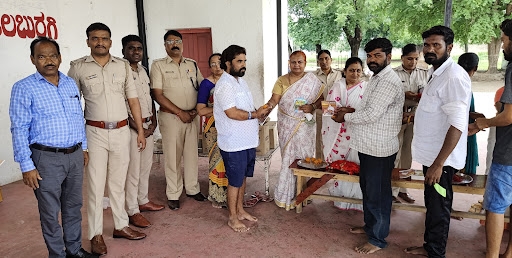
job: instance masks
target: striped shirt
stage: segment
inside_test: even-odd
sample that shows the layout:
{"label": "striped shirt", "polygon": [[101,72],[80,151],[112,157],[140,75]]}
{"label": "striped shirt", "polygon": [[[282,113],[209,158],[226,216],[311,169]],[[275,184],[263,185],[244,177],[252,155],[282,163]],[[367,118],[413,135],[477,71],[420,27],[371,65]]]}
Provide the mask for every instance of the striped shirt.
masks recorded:
{"label": "striped shirt", "polygon": [[38,72],[35,73],[15,83],[12,89],[10,103],[9,111],[14,154],[14,160],[19,163],[22,172],[26,172],[35,169],[31,156],[30,144],[36,143],[47,146],[59,148],[64,148],[73,146],[82,142],[82,149],[87,149],[87,145],[83,115],[80,94],[76,85],[73,79],[59,72],[59,82],[57,87],[49,82]]}
{"label": "striped shirt", "polygon": [[357,110],[353,113],[349,113],[344,116],[345,120],[353,124],[353,134],[354,139],[351,142],[350,147],[362,153],[377,157],[387,157],[392,155],[398,151],[399,147],[398,134],[401,128],[402,116],[402,112],[405,98],[401,80],[389,65],[377,74],[372,76],[363,95],[361,102],[361,108]]}

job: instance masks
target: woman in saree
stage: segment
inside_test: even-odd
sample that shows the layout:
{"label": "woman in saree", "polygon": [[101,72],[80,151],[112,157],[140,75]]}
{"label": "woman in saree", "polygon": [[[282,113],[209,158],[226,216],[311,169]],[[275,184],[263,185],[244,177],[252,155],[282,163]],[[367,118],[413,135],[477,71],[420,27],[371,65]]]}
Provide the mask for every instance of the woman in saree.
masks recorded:
{"label": "woman in saree", "polygon": [[[479,166],[478,147],[477,143],[476,134],[467,137],[467,154],[465,166],[464,171],[465,174],[476,174],[477,170],[477,166]],[[464,68],[471,78],[478,69],[479,57],[474,53],[468,52],[461,55],[458,59],[458,64]],[[472,92],[470,107],[469,124],[474,123],[476,118],[480,117],[484,117],[483,114],[475,112],[474,97]]]}
{"label": "woman in saree", "polygon": [[225,174],[225,168],[217,143],[217,131],[215,127],[215,120],[213,116],[213,105],[214,103],[213,96],[215,85],[224,71],[220,68],[220,60],[221,54],[215,53],[209,57],[209,63],[211,75],[209,76],[201,82],[198,92],[198,98],[196,108],[199,115],[207,118],[203,129],[209,160],[209,189],[208,200],[212,201],[212,206],[216,208],[226,207],[228,179]]}
{"label": "woman in saree", "polygon": [[[351,57],[346,62],[344,72],[346,77],[334,83],[326,98],[326,101],[334,101],[337,107],[350,107],[357,110],[360,106],[360,103],[367,83],[361,80],[362,70],[362,60],[356,57]],[[352,140],[352,128],[350,123],[338,123],[331,119],[323,119],[322,130],[323,152],[326,162],[330,163],[339,160],[346,160],[359,164],[358,152],[350,148],[350,143]],[[362,199],[362,194],[359,183],[355,183],[336,180],[329,188],[330,195]],[[342,202],[334,202],[334,206],[340,209],[347,210],[354,210],[363,211],[362,204],[357,204]]]}
{"label": "woman in saree", "polygon": [[315,145],[316,129],[315,120],[313,114],[315,110],[321,106],[322,94],[325,86],[322,83],[314,74],[304,72],[306,64],[306,55],[301,51],[295,51],[290,55],[289,64],[290,72],[278,78],[274,86],[272,97],[267,103],[269,112],[279,104],[278,111],[278,122],[277,124],[282,161],[279,179],[274,192],[274,198],[276,205],[289,210],[295,208],[291,201],[295,197],[296,179],[289,167],[296,159],[303,159],[307,157],[313,157],[315,154]]}

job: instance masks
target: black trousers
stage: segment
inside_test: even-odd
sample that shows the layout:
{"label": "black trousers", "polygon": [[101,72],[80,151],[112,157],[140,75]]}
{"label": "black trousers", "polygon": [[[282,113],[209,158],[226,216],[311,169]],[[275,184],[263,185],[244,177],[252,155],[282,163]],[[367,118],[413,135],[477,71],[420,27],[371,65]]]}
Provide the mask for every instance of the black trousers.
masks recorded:
{"label": "black trousers", "polygon": [[[446,197],[442,197],[435,189],[433,185],[431,186],[425,184],[424,194],[424,198],[426,209],[425,229],[424,238],[424,248],[427,252],[429,257],[445,257],[447,240],[449,231],[451,209],[452,209],[453,194],[452,185],[452,177],[458,170],[449,166],[443,167],[443,172],[440,179],[439,185],[446,189]],[[423,166],[423,173],[426,174],[428,167]]]}

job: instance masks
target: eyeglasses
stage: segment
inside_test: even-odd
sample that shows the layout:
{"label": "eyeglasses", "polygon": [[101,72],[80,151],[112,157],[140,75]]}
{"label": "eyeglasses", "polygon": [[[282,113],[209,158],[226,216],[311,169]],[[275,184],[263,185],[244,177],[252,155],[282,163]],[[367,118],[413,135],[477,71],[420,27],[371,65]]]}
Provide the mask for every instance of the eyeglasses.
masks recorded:
{"label": "eyeglasses", "polygon": [[214,63],[210,63],[210,66],[211,68],[216,67],[220,67],[220,62],[216,62]]}
{"label": "eyeglasses", "polygon": [[180,44],[184,41],[180,40],[168,40],[164,42],[168,45],[172,45],[176,43],[176,44]]}

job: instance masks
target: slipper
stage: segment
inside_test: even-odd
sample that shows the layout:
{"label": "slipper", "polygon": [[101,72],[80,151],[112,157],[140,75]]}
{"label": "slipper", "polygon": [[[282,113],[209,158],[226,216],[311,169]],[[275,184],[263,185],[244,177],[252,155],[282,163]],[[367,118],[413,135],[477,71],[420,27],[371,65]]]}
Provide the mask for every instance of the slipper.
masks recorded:
{"label": "slipper", "polygon": [[249,208],[255,206],[259,201],[259,199],[255,197],[253,197],[247,200],[244,200],[243,205],[244,208]]}
{"label": "slipper", "polygon": [[262,194],[261,192],[257,191],[252,195],[251,196],[251,197],[256,198],[259,200],[257,201],[267,202],[271,202],[275,199],[273,198],[268,195]]}

